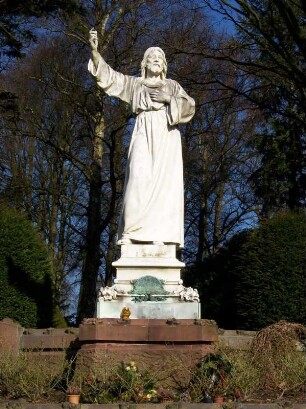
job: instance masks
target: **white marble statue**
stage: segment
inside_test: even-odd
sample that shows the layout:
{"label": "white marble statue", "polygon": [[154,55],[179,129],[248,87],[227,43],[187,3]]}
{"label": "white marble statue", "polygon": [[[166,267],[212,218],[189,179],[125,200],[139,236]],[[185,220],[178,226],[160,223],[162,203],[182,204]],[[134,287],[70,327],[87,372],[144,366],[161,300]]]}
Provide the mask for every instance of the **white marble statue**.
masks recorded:
{"label": "white marble statue", "polygon": [[104,60],[98,51],[97,31],[90,30],[90,43],[92,51],[92,58],[89,62],[88,70],[96,79],[98,85],[110,96],[117,97],[130,104],[133,112],[136,117],[135,125],[129,148],[121,220],[119,228],[119,244],[126,244],[134,242],[174,243],[182,248],[184,243],[183,225],[184,221],[183,174],[181,140],[180,133],[176,125],[187,123],[193,117],[195,109],[194,99],[190,98],[178,83],[170,79],[166,79],[167,64],[164,53],[159,47],[152,47],[146,50],[141,66],[142,73],[141,77],[128,76],[113,70]]}

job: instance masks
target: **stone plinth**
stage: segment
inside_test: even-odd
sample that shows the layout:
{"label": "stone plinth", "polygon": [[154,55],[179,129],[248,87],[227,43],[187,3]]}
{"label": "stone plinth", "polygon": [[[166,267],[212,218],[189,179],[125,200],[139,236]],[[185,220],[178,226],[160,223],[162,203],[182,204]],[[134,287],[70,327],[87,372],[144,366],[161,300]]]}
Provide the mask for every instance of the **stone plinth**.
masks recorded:
{"label": "stone plinth", "polygon": [[97,317],[102,318],[119,318],[122,310],[125,307],[129,308],[131,313],[130,317],[132,320],[137,319],[169,319],[173,318],[180,319],[198,319],[200,316],[200,303],[186,302],[174,302],[170,299],[163,302],[154,302],[150,301],[144,302],[137,302],[137,303],[130,301],[132,297],[124,297],[126,300],[119,300],[107,302],[108,301],[98,301],[97,308]]}
{"label": "stone plinth", "polygon": [[135,361],[137,366],[149,368],[165,373],[177,372],[177,368],[181,366],[183,376],[188,374],[191,367],[206,354],[212,352],[218,339],[218,330],[214,321],[202,320],[160,320],[156,319],[148,320],[141,319],[128,321],[113,319],[87,319],[81,324],[79,332],[79,339],[81,347],[79,354],[80,362],[85,363],[90,371],[94,366],[99,368],[104,365],[111,365],[116,366],[121,362]]}
{"label": "stone plinth", "polygon": [[200,305],[197,291],[190,288],[186,289],[182,284],[181,275],[181,270],[185,265],[176,258],[176,245],[166,244],[127,244],[121,246],[121,258],[112,264],[116,269],[116,278],[112,287],[106,287],[100,290],[98,300],[96,317],[101,318],[120,318],[123,308],[128,308],[131,312],[130,319],[200,319]]}
{"label": "stone plinth", "polygon": [[161,280],[165,280],[165,290],[169,291],[173,291],[180,282],[181,276],[180,278],[181,269],[186,266],[176,258],[176,245],[129,244],[121,246],[121,258],[112,264],[116,269],[116,278],[115,282],[118,289],[121,289],[126,292],[131,291],[133,287],[131,281],[147,275],[153,276]]}

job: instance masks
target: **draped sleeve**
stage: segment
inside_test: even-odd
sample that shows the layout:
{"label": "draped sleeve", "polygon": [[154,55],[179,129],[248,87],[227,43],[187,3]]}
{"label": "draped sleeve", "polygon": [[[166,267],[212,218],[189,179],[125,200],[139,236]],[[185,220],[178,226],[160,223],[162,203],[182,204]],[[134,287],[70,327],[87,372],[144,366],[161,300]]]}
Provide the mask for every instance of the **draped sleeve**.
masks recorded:
{"label": "draped sleeve", "polygon": [[135,81],[135,77],[125,75],[114,70],[101,58],[100,58],[97,69],[96,69],[92,60],[90,58],[88,65],[88,70],[93,76],[96,80],[98,86],[104,90],[109,96],[117,97],[126,102],[130,104]]}
{"label": "draped sleeve", "polygon": [[170,80],[171,82],[171,98],[170,103],[167,107],[167,115],[168,121],[171,126],[186,123],[190,121],[194,115],[195,111],[195,101],[190,97],[188,95],[180,85],[174,80]]}

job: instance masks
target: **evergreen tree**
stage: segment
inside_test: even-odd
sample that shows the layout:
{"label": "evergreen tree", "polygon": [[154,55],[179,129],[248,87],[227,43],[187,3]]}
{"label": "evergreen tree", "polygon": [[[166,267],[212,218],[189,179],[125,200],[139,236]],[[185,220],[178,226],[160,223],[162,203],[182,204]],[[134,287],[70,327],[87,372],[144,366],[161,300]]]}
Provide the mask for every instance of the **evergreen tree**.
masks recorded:
{"label": "evergreen tree", "polygon": [[202,266],[206,280],[192,280],[192,274],[189,279],[188,285],[194,285],[199,288],[202,302],[202,316],[208,319],[213,319],[223,328],[231,329],[235,328],[242,329],[257,330],[280,320],[284,320],[306,324],[306,216],[304,211],[286,211],[281,210],[273,218],[263,220],[258,228],[241,232],[232,237],[222,248],[218,253],[206,259]]}
{"label": "evergreen tree", "polygon": [[185,285],[190,285],[197,288],[200,294],[202,311],[202,316],[206,318],[215,320],[220,327],[228,329],[237,328],[237,314],[236,295],[235,288],[237,279],[235,272],[239,266],[239,257],[243,244],[247,241],[252,230],[246,230],[238,233],[225,243],[223,247],[216,253],[207,257],[203,262],[201,268],[202,276],[195,267],[187,270],[184,280]]}
{"label": "evergreen tree", "polygon": [[51,326],[52,322],[52,306],[51,265],[46,247],[40,239],[36,231],[29,221],[20,213],[2,204],[0,207],[0,319],[7,317],[15,320],[25,327],[44,327]]}
{"label": "evergreen tree", "polygon": [[262,209],[262,213],[266,218],[274,211],[283,208],[293,209],[305,206],[305,199],[306,177],[305,171],[306,167],[305,144],[305,138],[303,130],[295,121],[285,120],[272,120],[270,130],[257,136],[254,142],[261,157],[261,164],[252,176],[251,179],[255,193],[262,201],[263,205]]}
{"label": "evergreen tree", "polygon": [[237,308],[237,327],[256,330],[280,320],[284,320],[306,324],[306,216],[304,212],[287,212],[281,211],[271,219],[263,221],[261,225],[250,233],[249,237],[238,252],[238,262],[234,272],[235,292],[235,300]]}

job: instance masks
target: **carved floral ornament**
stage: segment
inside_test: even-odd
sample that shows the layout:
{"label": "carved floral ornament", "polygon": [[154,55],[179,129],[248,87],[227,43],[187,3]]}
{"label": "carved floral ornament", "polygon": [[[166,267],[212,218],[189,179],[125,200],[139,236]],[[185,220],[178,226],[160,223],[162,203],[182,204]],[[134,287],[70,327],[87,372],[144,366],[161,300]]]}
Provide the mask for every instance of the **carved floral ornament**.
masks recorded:
{"label": "carved floral ornament", "polygon": [[175,294],[178,294],[180,297],[181,301],[194,302],[200,302],[199,294],[197,289],[193,289],[192,287],[185,287],[182,285],[180,285],[178,290],[175,291]]}
{"label": "carved floral ornament", "polygon": [[[100,289],[98,294],[98,298],[103,301],[108,301],[117,300],[118,296],[133,296],[135,301],[162,301],[169,296],[177,296],[181,301],[188,302],[200,302],[198,290],[191,287],[185,287],[180,283],[175,290],[171,293],[167,292],[163,288],[164,281],[160,280],[156,283],[157,278],[151,277],[154,279],[154,283],[152,285],[152,280],[150,280],[150,276],[145,276],[138,280],[132,281],[131,282],[133,285],[133,290],[128,293],[118,288],[116,284],[111,287],[106,286]],[[147,289],[145,285],[149,286]],[[151,297],[153,293],[155,296]]]}

